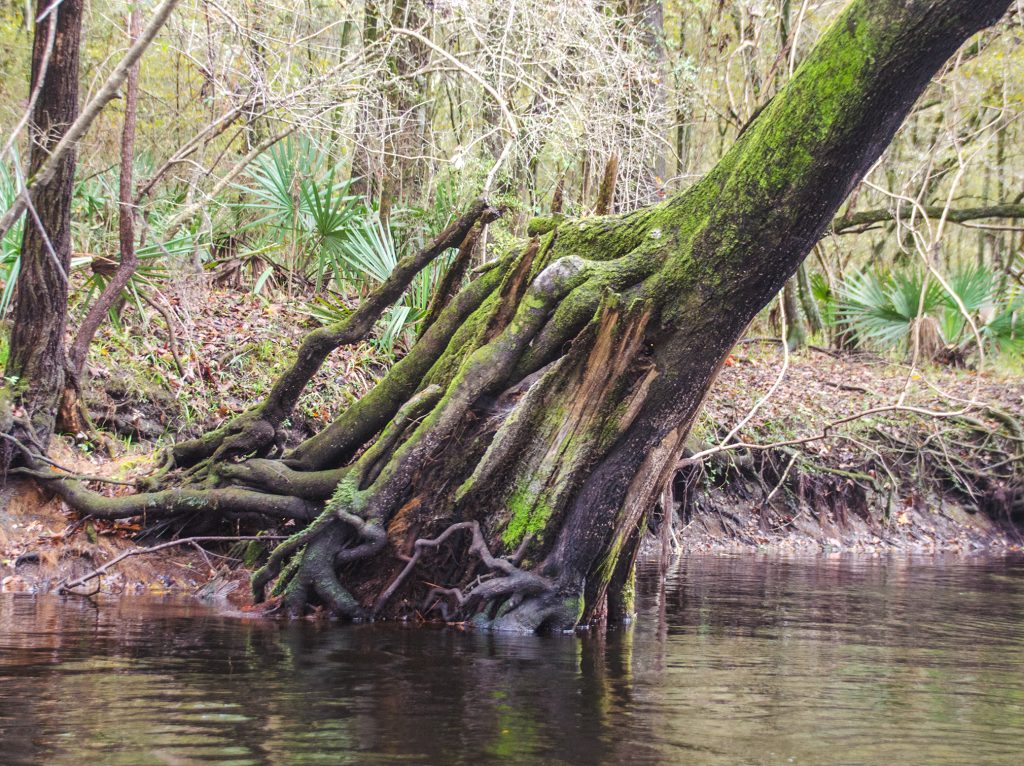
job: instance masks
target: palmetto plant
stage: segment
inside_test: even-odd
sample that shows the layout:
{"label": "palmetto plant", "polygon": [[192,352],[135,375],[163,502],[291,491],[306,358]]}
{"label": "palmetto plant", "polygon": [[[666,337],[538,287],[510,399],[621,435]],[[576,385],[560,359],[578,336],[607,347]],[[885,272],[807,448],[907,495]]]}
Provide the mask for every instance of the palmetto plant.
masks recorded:
{"label": "palmetto plant", "polygon": [[861,343],[883,350],[911,349],[915,341],[930,357],[942,352],[966,353],[976,341],[972,322],[984,344],[990,349],[1017,355],[1024,354],[1024,295],[998,297],[998,280],[990,270],[980,266],[967,266],[957,269],[947,280],[948,291],[935,276],[923,270],[911,269],[889,272],[865,271],[847,278],[841,287],[836,312],[836,323],[848,327]]}
{"label": "palmetto plant", "polygon": [[[75,225],[74,242],[77,255],[72,262],[73,269],[81,267],[87,270],[88,276],[74,297],[78,307],[88,307],[103,291],[118,267],[120,246],[118,224],[120,214],[118,182],[111,172],[104,171],[76,182],[73,200]],[[143,303],[150,299],[159,282],[166,278],[169,257],[176,260],[194,253],[200,240],[195,229],[181,228],[171,239],[164,236],[165,226],[177,210],[180,202],[174,195],[153,197],[145,218],[145,234],[135,248],[138,263],[121,292],[122,301],[115,302],[109,312],[110,321],[119,327],[121,307],[125,304],[134,305],[145,323],[147,314],[143,309]],[[145,171],[152,166],[147,157],[136,158],[137,170]]]}
{"label": "palmetto plant", "polygon": [[[24,225],[24,217],[21,217],[9,230],[0,241],[0,277],[3,281],[3,290],[0,294],[0,318],[5,315],[10,305],[21,264],[21,247]],[[0,165],[0,207],[7,209],[11,206],[18,191],[17,179],[12,171],[5,165]]]}
{"label": "palmetto plant", "polygon": [[[350,228],[348,235],[333,244],[331,250],[337,259],[336,278],[339,289],[351,285],[368,288],[384,281],[391,273],[402,256],[390,227],[377,213],[369,213]],[[390,352],[399,338],[424,317],[438,281],[449,264],[451,252],[436,259],[416,276],[402,298],[383,318],[384,327],[377,341],[382,350]]]}
{"label": "palmetto plant", "polygon": [[[117,251],[116,223],[118,206],[116,189],[103,172],[77,182],[74,189],[75,248],[77,253],[71,262],[72,269],[87,268],[91,270],[76,298],[79,305],[86,306],[103,290],[116,268],[116,260],[103,254]],[[149,216],[150,242],[137,248],[139,265],[122,292],[125,300],[137,306],[142,317],[147,316],[142,310],[143,296],[165,273],[163,260],[167,255],[176,256],[191,253],[195,245],[195,238],[192,232],[184,230],[170,240],[155,244],[160,237],[161,223],[168,216],[155,209]],[[4,282],[0,296],[0,317],[4,316],[10,306],[21,265],[21,247],[25,221],[23,216],[0,241],[0,281]],[[0,207],[8,208],[18,192],[18,175],[5,165],[0,165]],[[111,320],[117,324],[119,318],[116,309],[111,309]]]}
{"label": "palmetto plant", "polygon": [[[242,188],[243,195],[256,204],[244,204],[243,208],[256,208],[260,214],[248,226],[274,230],[282,244],[288,269],[315,283],[317,294],[330,285],[340,292],[369,289],[387,279],[401,257],[403,248],[416,240],[413,236],[400,237],[405,246],[398,245],[390,224],[358,197],[348,193],[351,180],[337,181],[338,172],[328,154],[301,136],[282,141],[256,160],[250,172],[252,186]],[[401,300],[383,318],[381,331],[375,341],[382,350],[390,352],[399,338],[424,316],[436,283],[447,264],[443,256],[418,274]],[[322,321],[334,321],[348,311],[343,304],[321,295],[314,304],[310,312]],[[256,288],[263,288],[275,268],[269,263],[256,281]],[[269,255],[263,247],[258,250],[265,259]],[[402,211],[393,211],[394,220]]]}
{"label": "palmetto plant", "polygon": [[269,227],[277,230],[287,268],[296,274],[315,280],[318,290],[333,276],[332,271],[337,262],[336,252],[339,242],[347,236],[351,227],[366,211],[358,196],[347,194],[352,180],[337,181],[337,170],[326,153],[306,137],[284,139],[255,160],[250,171],[252,185],[241,189],[244,201],[240,206],[244,211],[258,210],[258,217],[246,228]]}
{"label": "palmetto plant", "polygon": [[814,299],[817,303],[822,316],[823,322],[830,327],[836,323],[836,295],[825,275],[815,272],[810,275],[811,292]]}

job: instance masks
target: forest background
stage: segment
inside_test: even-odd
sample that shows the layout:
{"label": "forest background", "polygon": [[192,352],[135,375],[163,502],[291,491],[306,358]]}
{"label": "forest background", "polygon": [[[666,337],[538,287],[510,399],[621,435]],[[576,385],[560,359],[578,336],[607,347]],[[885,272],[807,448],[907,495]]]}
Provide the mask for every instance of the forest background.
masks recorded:
{"label": "forest background", "polygon": [[[430,242],[482,194],[504,210],[475,248],[472,266],[480,269],[509,242],[555,217],[627,213],[685,188],[709,170],[786,81],[845,2],[489,2],[250,2],[181,1],[141,60],[130,193],[138,266],[87,348],[81,387],[90,421],[114,436],[73,428],[73,453],[86,464],[218,424],[264,394],[306,330],[348,316],[359,299],[385,280],[399,260]],[[905,484],[898,457],[935,447],[941,480],[979,507],[1019,513],[1021,373],[1024,348],[1024,160],[1020,143],[1024,71],[1020,6],[998,25],[981,33],[945,67],[777,302],[755,321],[698,426],[692,455],[735,437],[762,444],[816,442],[823,427],[861,411],[895,410],[844,423],[847,453],[831,456],[827,445],[814,457],[855,485]],[[109,104],[79,145],[73,201],[70,346],[120,260],[119,179],[126,98]],[[364,343],[337,351],[302,399],[291,423],[295,441],[329,421],[409,349],[455,256],[454,249],[425,269]],[[35,8],[17,1],[2,4],[0,62],[0,208],[12,204],[26,175],[28,148],[24,131]],[[81,101],[89,102],[131,42],[131,3],[86,3],[80,65]],[[975,463],[979,445],[938,442],[966,401],[988,427],[989,465]],[[21,255],[23,220],[4,235],[0,257],[0,316],[9,316]],[[796,458],[779,451],[768,470],[759,458],[762,506],[780,498]],[[869,441],[870,459],[856,441],[878,428],[904,443]],[[713,484],[725,469],[706,459],[700,480]]]}

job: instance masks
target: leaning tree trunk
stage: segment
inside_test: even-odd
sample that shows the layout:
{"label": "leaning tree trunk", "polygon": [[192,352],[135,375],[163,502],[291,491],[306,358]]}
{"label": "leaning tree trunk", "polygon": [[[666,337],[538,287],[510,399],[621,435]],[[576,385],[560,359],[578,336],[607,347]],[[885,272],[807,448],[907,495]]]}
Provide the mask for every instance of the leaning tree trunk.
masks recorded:
{"label": "leaning tree trunk", "polygon": [[855,0],[825,34],[815,50],[706,178],[664,203],[624,216],[550,222],[547,231],[506,253],[458,293],[385,380],[323,431],[279,460],[252,458],[209,462],[200,481],[139,495],[102,499],[72,480],[52,483],[71,504],[102,517],[292,518],[310,522],[276,549],[253,580],[256,599],[272,596],[289,613],[317,605],[344,617],[434,615],[447,620],[475,620],[502,630],[562,629],[631,613],[633,568],[646,515],[678,461],[688,429],[722,361],[752,317],[779,291],[831,220],[839,205],[885,147],[929,79],[965,38],[997,18],[1009,1]]}
{"label": "leaning tree trunk", "polygon": [[[71,206],[76,155],[73,149],[64,155],[53,178],[33,191],[28,209],[21,252],[21,268],[16,282],[10,347],[5,376],[12,384],[6,393],[11,399],[11,409],[19,422],[3,425],[5,430],[26,447],[44,447],[52,433],[57,405],[64,388],[65,368],[64,334],[67,314],[68,280],[71,258]],[[47,10],[58,15],[51,40],[48,19],[37,22],[32,54],[31,91],[39,90],[30,122],[30,162],[26,185],[40,171],[55,145],[78,115],[78,86],[79,50],[83,8],[83,0],[67,0],[55,5],[48,0],[38,0],[37,16]],[[7,452],[2,463],[6,465],[19,454]],[[11,450],[11,442],[5,439],[5,450]]]}

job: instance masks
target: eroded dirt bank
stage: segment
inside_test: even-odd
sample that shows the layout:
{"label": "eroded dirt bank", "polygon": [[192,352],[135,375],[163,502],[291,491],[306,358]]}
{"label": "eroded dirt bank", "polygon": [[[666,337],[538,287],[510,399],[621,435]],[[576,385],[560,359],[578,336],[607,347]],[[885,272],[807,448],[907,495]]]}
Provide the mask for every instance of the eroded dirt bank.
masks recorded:
{"label": "eroded dirt bank", "polygon": [[[666,544],[676,551],[777,548],[782,550],[931,551],[1021,550],[1024,518],[1024,385],[1019,376],[941,367],[913,370],[900,363],[868,355],[841,355],[809,348],[785,360],[777,343],[741,343],[727,362],[695,430],[689,455],[711,451],[726,438],[755,446],[715,453],[681,467],[669,498],[675,520]],[[219,322],[221,332],[197,336],[185,378],[163,377],[110,338],[105,341],[116,353],[94,355],[91,370],[98,389],[113,381],[130,394],[110,404],[109,423],[129,424],[130,441],[107,435],[102,445],[69,438],[57,439],[51,456],[74,471],[126,481],[147,474],[158,446],[215,424],[266,390],[275,367],[254,362],[243,370],[227,348],[245,336],[247,353],[284,357],[284,347],[262,348],[277,331],[277,307],[238,304],[246,300],[227,294],[209,307],[209,327]],[[0,507],[0,586],[5,590],[48,591],[64,579],[74,579],[131,550],[167,540],[158,533],[139,538],[140,524],[81,519],[25,481],[9,484]],[[248,572],[271,543],[208,544],[206,552],[187,545],[127,559],[79,590],[113,593],[175,592],[246,602]],[[297,439],[319,421],[330,420],[387,363],[368,346],[337,358],[317,379],[293,423]],[[656,549],[663,539],[660,507],[651,516],[648,549]],[[131,492],[125,485],[94,485],[108,493]],[[239,528],[218,533],[248,535],[258,530]],[[142,410],[150,428],[135,430]],[[158,386],[161,396],[147,396],[145,386]]]}
{"label": "eroded dirt bank", "polygon": [[753,343],[739,346],[716,384],[691,448],[695,452],[711,450],[754,410],[732,439],[770,448],[730,450],[707,456],[700,464],[683,467],[676,478],[672,500],[675,513],[672,539],[676,548],[691,550],[773,547],[808,550],[927,551],[1020,550],[1024,517],[1024,442],[1020,420],[1024,407],[1024,384],[1010,375],[940,367],[918,369],[870,355],[838,355],[812,349],[791,358],[780,383],[773,389],[784,363],[777,345]]}

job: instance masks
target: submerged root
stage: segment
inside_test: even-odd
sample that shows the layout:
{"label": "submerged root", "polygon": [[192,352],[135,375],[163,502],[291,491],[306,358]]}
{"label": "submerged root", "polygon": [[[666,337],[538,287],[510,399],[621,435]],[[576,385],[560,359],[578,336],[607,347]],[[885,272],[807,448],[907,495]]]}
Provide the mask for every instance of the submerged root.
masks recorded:
{"label": "submerged root", "polygon": [[359,515],[358,511],[364,508],[366,493],[359,492],[353,481],[344,479],[323,511],[309,526],[293,535],[274,549],[265,565],[254,573],[251,583],[254,600],[258,603],[264,601],[266,588],[271,581],[278,577],[277,593],[282,588],[282,580],[290,580],[285,591],[284,603],[290,613],[296,611],[313,590],[332,613],[347,617],[362,616],[362,609],[337,579],[336,571],[339,566],[374,556],[383,549],[387,541],[385,532],[378,524]]}
{"label": "submerged root", "polygon": [[[493,576],[486,579],[480,577],[469,589],[437,587],[430,589],[423,606],[426,611],[437,609],[445,621],[463,619],[474,609],[477,615],[476,624],[492,630],[531,632],[547,627],[561,630],[574,628],[578,619],[580,598],[567,599],[560,596],[558,587],[546,578],[520,568],[509,559],[494,556],[487,545],[478,521],[454,523],[434,539],[420,538],[413,544],[414,551],[403,569],[378,599],[372,612],[377,615],[405,582],[428,550],[435,550],[457,533],[463,531],[471,532],[471,540],[468,553],[477,557]],[[496,611],[496,616],[489,619],[488,614]],[[453,601],[455,609],[449,608]]]}
{"label": "submerged root", "polygon": [[568,590],[558,589],[525,598],[520,602],[512,603],[487,625],[490,630],[502,632],[533,633],[540,631],[565,632],[576,628],[583,613],[583,598],[579,590],[573,589]]}
{"label": "submerged root", "polygon": [[299,616],[317,599],[331,615],[351,619],[366,617],[366,612],[340,581],[337,572],[338,566],[374,556],[384,547],[386,540],[383,530],[353,514],[326,511],[312,525],[290,538],[274,550],[269,561],[252,576],[253,599],[258,603],[263,602],[266,587],[272,579],[278,578],[271,595],[283,595],[280,607],[288,616]]}

